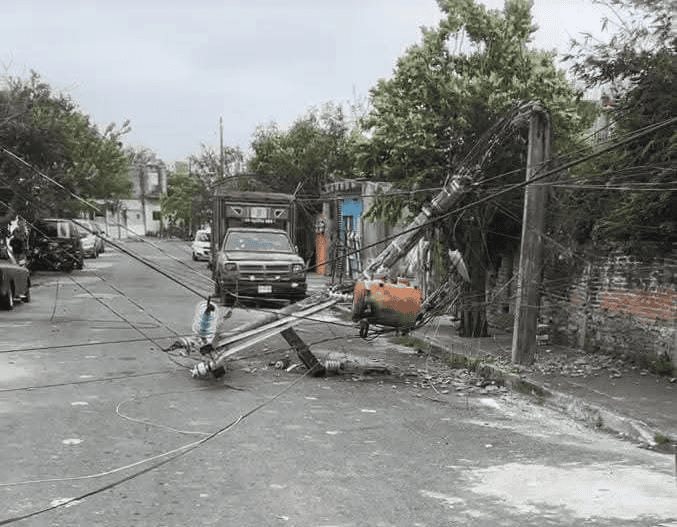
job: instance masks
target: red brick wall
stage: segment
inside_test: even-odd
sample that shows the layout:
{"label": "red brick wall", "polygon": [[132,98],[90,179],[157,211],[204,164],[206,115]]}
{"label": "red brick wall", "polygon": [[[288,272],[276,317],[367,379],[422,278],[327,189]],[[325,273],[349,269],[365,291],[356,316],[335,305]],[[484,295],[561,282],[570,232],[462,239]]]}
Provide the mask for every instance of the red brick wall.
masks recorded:
{"label": "red brick wall", "polygon": [[632,257],[618,251],[600,252],[582,255],[583,264],[579,263],[566,281],[566,294],[551,295],[546,280],[544,296],[544,306],[553,322],[553,334],[555,341],[592,351],[599,350],[609,353],[632,356],[667,353],[677,362],[676,340],[677,298],[675,279],[677,268],[677,254],[658,256]]}
{"label": "red brick wall", "polygon": [[[677,274],[677,249],[670,254],[639,257],[629,255],[617,250],[594,249],[574,255],[556,255],[548,260],[544,273],[540,310],[541,322],[550,324],[550,337],[553,342],[593,351],[599,350],[608,353],[631,356],[668,353],[677,364],[677,296],[675,278]],[[512,321],[504,315],[514,313],[514,281],[505,285],[517,269],[519,256],[515,254],[503,255],[498,267],[493,273],[487,296],[489,322],[495,326],[510,330]]]}
{"label": "red brick wall", "polygon": [[649,321],[675,321],[675,295],[674,291],[666,292],[657,292],[638,290],[611,289],[599,292],[599,307],[610,312],[628,315]]}

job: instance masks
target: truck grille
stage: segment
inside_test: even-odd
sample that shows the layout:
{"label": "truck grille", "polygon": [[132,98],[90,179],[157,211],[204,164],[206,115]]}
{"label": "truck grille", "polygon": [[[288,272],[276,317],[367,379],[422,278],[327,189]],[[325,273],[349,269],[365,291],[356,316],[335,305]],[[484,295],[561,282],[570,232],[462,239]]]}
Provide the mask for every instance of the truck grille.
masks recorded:
{"label": "truck grille", "polygon": [[265,269],[264,265],[260,264],[239,264],[238,269],[243,273],[264,273]]}
{"label": "truck grille", "polygon": [[282,278],[286,278],[290,272],[290,268],[289,264],[238,264],[239,273],[245,280],[254,275],[256,279],[275,279],[278,275]]}

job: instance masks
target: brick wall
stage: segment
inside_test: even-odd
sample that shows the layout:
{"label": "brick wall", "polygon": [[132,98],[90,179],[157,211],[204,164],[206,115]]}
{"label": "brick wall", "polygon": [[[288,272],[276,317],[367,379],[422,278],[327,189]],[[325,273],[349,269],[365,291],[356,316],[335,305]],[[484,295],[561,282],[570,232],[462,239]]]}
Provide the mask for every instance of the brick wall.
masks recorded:
{"label": "brick wall", "polygon": [[671,255],[633,257],[616,250],[603,254],[587,254],[587,263],[574,274],[569,285],[567,298],[557,298],[551,305],[554,309],[561,308],[553,331],[557,340],[592,351],[601,350],[606,352],[635,356],[667,353],[677,363],[676,341],[677,295],[675,282],[677,255],[674,250]]}
{"label": "brick wall", "polygon": [[[597,248],[576,254],[550,256],[544,270],[540,313],[541,322],[550,323],[550,335],[553,342],[585,349],[635,357],[667,353],[677,364],[677,294],[676,290],[677,250],[667,255],[651,254],[651,247],[646,245],[645,256],[630,256],[618,250]],[[519,255],[516,247],[513,253],[502,254],[499,267],[494,271],[488,290],[488,318],[491,325],[507,329],[511,327],[514,304],[514,280],[510,281],[518,267]]]}

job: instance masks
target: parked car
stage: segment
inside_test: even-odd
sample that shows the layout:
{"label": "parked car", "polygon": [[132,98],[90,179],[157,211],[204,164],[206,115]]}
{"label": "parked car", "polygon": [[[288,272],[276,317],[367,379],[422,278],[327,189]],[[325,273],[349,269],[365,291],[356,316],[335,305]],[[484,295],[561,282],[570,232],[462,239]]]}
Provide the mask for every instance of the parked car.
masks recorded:
{"label": "parked car", "polygon": [[25,303],[30,302],[30,278],[28,268],[18,265],[12,254],[3,242],[0,246],[0,309],[9,310],[13,309],[16,298],[21,298]]}
{"label": "parked car", "polygon": [[234,295],[248,297],[297,300],[305,297],[307,288],[306,277],[306,267],[303,259],[299,256],[286,231],[279,229],[253,228],[232,228],[227,231],[216,259],[216,282],[219,293],[226,304],[234,302]]}
{"label": "parked car", "polygon": [[31,269],[63,270],[70,273],[74,268],[82,269],[84,265],[84,255],[79,231],[73,222],[67,219],[42,219],[35,222],[29,236],[29,245],[31,249],[29,260]]}
{"label": "parked car", "polygon": [[98,258],[99,254],[103,251],[103,241],[101,237],[100,230],[92,221],[76,219],[74,222],[76,224],[82,246],[84,257]]}
{"label": "parked car", "polygon": [[198,230],[192,244],[192,257],[194,261],[203,260],[210,261],[211,251],[211,232],[208,230]]}

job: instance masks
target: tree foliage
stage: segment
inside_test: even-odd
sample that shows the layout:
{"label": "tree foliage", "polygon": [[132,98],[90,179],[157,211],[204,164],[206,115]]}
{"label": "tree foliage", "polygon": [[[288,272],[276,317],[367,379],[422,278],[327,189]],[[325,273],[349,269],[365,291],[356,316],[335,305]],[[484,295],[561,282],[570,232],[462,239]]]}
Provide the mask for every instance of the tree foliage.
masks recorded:
{"label": "tree foliage", "polygon": [[185,171],[175,171],[169,174],[167,194],[162,201],[162,207],[163,215],[169,219],[169,223],[177,226],[181,225],[187,230],[190,226],[194,230],[210,221],[212,216],[212,202],[214,194],[217,188],[223,187],[241,190],[255,190],[244,172],[244,153],[237,147],[224,146],[223,157],[223,175],[221,172],[219,150],[202,144],[200,152],[189,157],[188,164]]}
{"label": "tree foliage", "polygon": [[[614,15],[604,21],[604,28],[613,30],[608,40],[585,39],[573,42],[573,52],[569,59],[574,60],[573,72],[589,86],[604,89],[610,96],[614,104],[607,109],[610,116],[612,138],[670,119],[677,113],[677,96],[673,84],[677,74],[677,39],[672,26],[674,3],[667,0],[611,0],[604,2]],[[660,190],[674,188],[677,134],[673,125],[630,144],[621,151],[598,158],[586,168],[592,176],[579,178],[579,182],[619,188],[569,195],[563,206],[592,213],[572,217],[580,239],[631,241],[648,240],[669,242],[675,240],[677,200],[674,190]]]}
{"label": "tree foliage", "polygon": [[201,223],[203,211],[202,196],[200,180],[193,176],[187,172],[175,171],[170,174],[168,178],[168,183],[167,194],[162,196],[161,201],[161,205],[163,217],[168,221],[169,225],[191,227],[194,219]]}
{"label": "tree foliage", "polygon": [[341,106],[327,105],[319,110],[312,110],[306,115],[298,119],[286,130],[282,130],[275,124],[258,128],[254,135],[251,146],[254,153],[249,162],[250,171],[260,176],[259,184],[265,186],[269,190],[290,193],[300,190],[306,195],[317,196],[323,184],[336,179],[354,177],[352,151],[354,140],[353,131],[346,119]]}
{"label": "tree foliage", "polygon": [[[534,28],[531,13],[531,2],[524,0],[507,0],[502,11],[488,9],[477,0],[438,0],[443,16],[437,27],[424,29],[419,43],[410,47],[398,61],[391,78],[379,81],[371,92],[372,111],[364,120],[365,134],[358,147],[358,162],[362,173],[374,179],[394,182],[396,188],[430,192],[414,192],[409,199],[386,197],[378,200],[368,215],[394,222],[405,212],[417,213],[424,200],[429,199],[493,122],[508,112],[517,101],[538,100],[550,112],[554,134],[553,152],[572,148],[584,123],[576,95],[562,72],[556,68],[553,54],[529,48]],[[444,227],[448,243],[461,248],[467,261],[471,261],[471,289],[466,296],[471,312],[462,332],[475,335],[484,333],[484,273],[501,248],[520,234],[523,193],[517,192],[451,217]],[[526,129],[515,133],[482,169],[481,178],[489,180],[467,196],[466,203],[508,184],[524,180],[526,153]]]}
{"label": "tree foliage", "polygon": [[[28,79],[8,78],[0,92],[0,144],[74,193],[86,199],[105,199],[126,197],[131,189],[127,174],[127,158],[122,148],[121,137],[129,131],[128,121],[119,127],[111,124],[101,131],[70,97],[57,93],[34,72]],[[38,175],[35,171],[0,153],[0,185],[11,189],[13,211],[29,219],[45,214],[73,215],[87,207],[53,184]]]}

